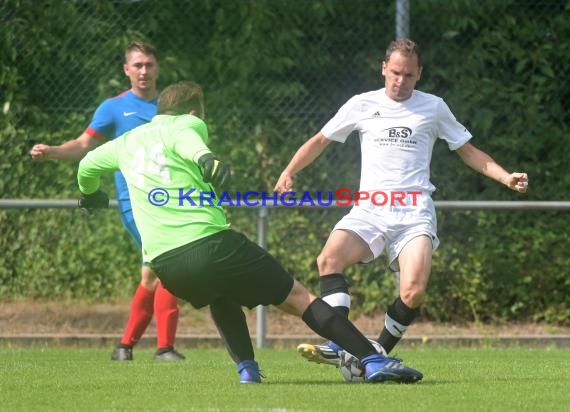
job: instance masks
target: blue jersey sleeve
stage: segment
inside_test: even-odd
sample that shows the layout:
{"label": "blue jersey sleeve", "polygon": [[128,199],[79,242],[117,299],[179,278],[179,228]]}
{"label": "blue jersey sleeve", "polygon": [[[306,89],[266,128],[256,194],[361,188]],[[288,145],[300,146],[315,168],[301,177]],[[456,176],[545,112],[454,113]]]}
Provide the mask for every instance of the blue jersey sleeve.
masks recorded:
{"label": "blue jersey sleeve", "polygon": [[116,120],[115,113],[111,99],[107,99],[97,108],[87,129],[93,134],[104,136],[108,141],[116,137]]}

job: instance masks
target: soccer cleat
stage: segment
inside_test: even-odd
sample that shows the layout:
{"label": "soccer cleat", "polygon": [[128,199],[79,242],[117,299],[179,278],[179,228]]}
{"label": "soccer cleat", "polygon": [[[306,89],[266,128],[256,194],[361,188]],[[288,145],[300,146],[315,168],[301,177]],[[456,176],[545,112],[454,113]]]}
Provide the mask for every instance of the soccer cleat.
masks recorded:
{"label": "soccer cleat", "polygon": [[362,359],[361,362],[364,366],[365,370],[365,380],[374,383],[389,381],[401,383],[413,383],[419,381],[423,378],[423,374],[415,369],[404,366],[401,359],[388,357],[379,354],[377,355],[369,355]]}
{"label": "soccer cleat", "polygon": [[118,361],[132,361],[133,359],[133,355],[132,348],[123,346],[117,346],[113,351],[112,353],[111,360]]}
{"label": "soccer cleat", "polygon": [[246,384],[257,383],[261,383],[262,376],[260,372],[259,367],[256,361],[252,360],[244,360],[237,365],[237,370],[240,376],[240,383]]}
{"label": "soccer cleat", "polygon": [[168,348],[162,349],[157,350],[154,356],[154,360],[159,361],[178,361],[185,360],[185,356],[184,356],[178,352],[172,347]]}
{"label": "soccer cleat", "polygon": [[[324,345],[300,344],[297,348],[298,352],[304,357],[310,361],[320,363],[332,365],[336,367],[340,367],[340,355],[343,348],[331,341],[327,341]],[[371,339],[369,340],[379,354],[386,355],[386,353],[382,346],[377,342]]]}
{"label": "soccer cleat", "polygon": [[327,341],[324,345],[315,345],[306,343],[298,345],[297,351],[306,359],[313,362],[331,365],[337,367],[340,365],[340,352],[343,349],[331,341]]}

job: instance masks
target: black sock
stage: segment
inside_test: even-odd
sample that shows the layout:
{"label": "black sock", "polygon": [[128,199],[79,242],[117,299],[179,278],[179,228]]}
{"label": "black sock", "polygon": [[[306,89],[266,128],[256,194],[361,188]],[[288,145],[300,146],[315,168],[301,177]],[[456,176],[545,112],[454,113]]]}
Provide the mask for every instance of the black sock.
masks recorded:
{"label": "black sock", "polygon": [[210,305],[210,311],[215,324],[228,351],[234,362],[238,363],[244,360],[254,360],[254,352],[244,312],[239,304],[225,300],[219,300]]}
{"label": "black sock", "polygon": [[314,331],[321,336],[334,342],[355,356],[360,359],[365,356],[377,353],[370,342],[351,322],[336,311],[329,305],[317,297],[309,306],[302,316],[303,321]]}
{"label": "black sock", "polygon": [[[348,283],[342,273],[334,273],[328,275],[320,276],[319,279],[321,294],[321,298],[331,306],[338,312],[348,318],[350,309],[350,297],[348,289]],[[332,295],[336,295],[334,299],[333,299]]]}
{"label": "black sock", "polygon": [[400,340],[406,331],[408,326],[412,323],[419,313],[420,309],[419,307],[413,309],[404,304],[404,303],[399,296],[388,308],[385,319],[385,325],[378,339],[378,343],[382,346],[387,353],[390,353],[392,350]]}

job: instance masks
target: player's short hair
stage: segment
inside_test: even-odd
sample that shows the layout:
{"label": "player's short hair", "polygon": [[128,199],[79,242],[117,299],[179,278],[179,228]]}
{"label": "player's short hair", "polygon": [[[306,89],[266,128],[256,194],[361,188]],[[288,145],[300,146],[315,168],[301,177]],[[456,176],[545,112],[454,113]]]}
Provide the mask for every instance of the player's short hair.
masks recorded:
{"label": "player's short hair", "polygon": [[127,62],[130,54],[134,52],[140,52],[144,54],[149,56],[153,56],[157,59],[157,53],[156,49],[152,44],[144,42],[138,41],[133,41],[126,47],[125,52],[125,63]]}
{"label": "player's short hair", "polygon": [[418,64],[419,67],[422,67],[421,53],[419,47],[416,43],[411,40],[407,38],[400,38],[391,42],[387,48],[384,61],[388,62],[393,52],[398,52],[402,55],[408,57],[415,55],[417,56]]}
{"label": "player's short hair", "polygon": [[161,114],[176,115],[187,114],[193,110],[197,112],[203,114],[204,108],[204,97],[202,87],[197,83],[190,81],[180,81],[180,82],[170,85],[161,92],[158,98],[158,104],[157,113]]}

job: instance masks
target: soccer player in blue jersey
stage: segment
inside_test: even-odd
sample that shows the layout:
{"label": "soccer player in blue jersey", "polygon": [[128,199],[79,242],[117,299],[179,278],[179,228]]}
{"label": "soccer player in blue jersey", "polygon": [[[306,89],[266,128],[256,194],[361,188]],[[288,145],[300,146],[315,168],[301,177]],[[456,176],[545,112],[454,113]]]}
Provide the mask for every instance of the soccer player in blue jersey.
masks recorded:
{"label": "soccer player in blue jersey", "polygon": [[[155,48],[151,44],[140,42],[133,42],[125,50],[124,74],[130,79],[131,88],[117,96],[107,99],[97,108],[87,129],[77,138],[56,146],[41,144],[34,145],[30,152],[32,160],[46,160],[50,159],[74,161],[81,160],[88,152],[105,142],[111,140],[136,127],[151,121],[156,112],[158,91],[156,85],[159,69]],[[183,360],[184,356],[174,350],[174,345],[179,313],[177,298],[168,292],[161,284],[152,270],[143,264],[141,272],[141,281],[132,300],[130,315],[122,338],[119,345],[113,351],[112,360],[133,360],[132,348],[139,340],[151,321],[154,313],[156,317],[157,335],[157,349],[155,360]],[[133,217],[128,189],[123,174],[115,173],[116,192],[121,220],[140,249],[141,239]]]}

